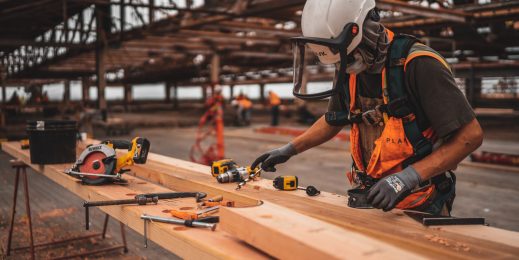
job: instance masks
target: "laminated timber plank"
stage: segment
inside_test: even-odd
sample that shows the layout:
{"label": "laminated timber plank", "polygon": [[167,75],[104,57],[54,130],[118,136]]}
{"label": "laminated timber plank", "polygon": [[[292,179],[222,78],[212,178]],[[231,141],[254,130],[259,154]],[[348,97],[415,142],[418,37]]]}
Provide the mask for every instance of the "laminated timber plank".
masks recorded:
{"label": "laminated timber plank", "polygon": [[396,259],[427,259],[424,257],[395,247],[381,241],[370,238],[359,233],[353,232],[322,221],[315,221],[315,219],[289,210],[266,201],[261,207],[249,208],[221,208],[220,213],[221,220],[220,228],[229,233],[264,251],[281,259]]}
{"label": "laminated timber plank", "polygon": [[[236,184],[219,184],[210,175],[210,167],[173,158],[150,153],[145,169],[138,165],[134,166],[132,174],[161,184],[172,189],[180,189],[188,182],[195,183],[200,187],[206,186],[212,190],[218,190],[226,194],[237,194],[246,197],[276,204],[294,210],[307,216],[313,217],[349,230],[355,231],[397,246],[432,258],[447,257],[456,259],[493,258],[514,259],[519,253],[519,233],[486,226],[468,226],[463,228],[443,226],[427,228],[406,216],[400,211],[383,212],[379,210],[360,210],[347,207],[347,197],[326,192],[316,197],[307,197],[304,191],[299,191],[284,192],[275,190],[270,180],[262,180],[249,183],[239,191],[235,191]],[[154,173],[150,174],[151,169]]]}
{"label": "laminated timber plank", "polygon": [[[382,257],[388,258],[421,259],[419,256],[360,234],[348,231],[316,219],[299,214],[291,210],[281,207],[272,205],[266,206],[253,199],[245,198],[240,200],[238,205],[247,206],[243,209],[253,209],[257,212],[268,212],[277,218],[270,220],[276,222],[279,216],[289,219],[293,216],[298,216],[299,221],[291,223],[296,226],[314,228],[302,233],[318,240],[332,239],[338,242],[330,243],[328,247],[308,246],[297,247],[301,254],[311,256],[333,256],[333,258],[340,258],[361,245],[364,250],[360,252],[365,256]],[[180,226],[175,226],[159,223],[148,223],[148,238],[184,258],[195,259],[229,258],[244,259],[261,259],[267,255],[244,244],[236,238],[218,228],[217,232],[211,232],[201,229],[190,229]],[[131,176],[124,177],[130,182],[125,186],[116,185],[94,186],[84,186],[76,179],[62,173],[68,164],[43,166],[30,164],[30,157],[27,150],[21,150],[18,142],[10,142],[3,145],[2,149],[9,154],[20,159],[28,164],[37,171],[84,199],[91,200],[126,199],[140,193],[165,192],[172,190],[141,180],[142,179]],[[143,234],[143,223],[140,219],[141,214],[169,216],[164,212],[171,208],[196,207],[194,199],[183,199],[170,201],[159,201],[159,205],[135,206],[118,206],[100,207],[100,209],[121,221],[139,233]],[[208,188],[193,189],[193,185],[186,181],[178,184],[190,191],[195,191],[213,192]],[[268,252],[277,258],[285,258],[285,256],[276,251]],[[287,245],[300,244],[300,241],[288,240]],[[224,195],[227,199],[241,197],[242,195]],[[299,240],[311,240],[302,235]],[[155,159],[161,156],[149,154]],[[217,195],[223,192],[214,191]],[[147,173],[153,175],[154,170]],[[198,168],[197,164],[191,167]],[[266,230],[267,235],[272,234]],[[244,229],[249,227],[245,224]],[[291,233],[290,229],[285,231]]]}
{"label": "laminated timber plank", "polygon": [[[184,191],[193,189],[204,191],[211,195],[218,194],[241,203],[252,205],[259,200],[276,204],[296,211],[300,213],[335,225],[351,231],[355,231],[398,247],[430,258],[447,257],[455,259],[493,258],[514,259],[519,253],[519,233],[495,228],[482,226],[474,227],[438,227],[426,228],[404,215],[400,211],[384,212],[377,210],[365,210],[351,209],[346,206],[347,197],[325,192],[316,197],[307,197],[303,191],[286,192],[274,190],[270,180],[262,180],[254,182],[248,184],[239,191],[235,191],[236,184],[219,184],[210,175],[210,167],[156,154],[150,153],[146,165],[133,165],[131,174],[160,184],[173,190]],[[80,144],[79,150],[87,144]]]}
{"label": "laminated timber plank", "polygon": [[[181,226],[158,223],[148,223],[148,238],[168,250],[183,258],[190,259],[268,259],[267,255],[245,244],[241,241],[218,229],[214,232],[203,229],[188,229]],[[115,185],[95,186],[83,186],[78,180],[63,173],[63,170],[70,166],[69,164],[47,165],[46,166],[30,164],[29,150],[21,150],[18,142],[2,143],[2,150],[14,157],[23,161],[37,172],[42,174],[63,187],[85,200],[100,200],[127,199],[141,193],[162,192],[171,192],[172,190],[142,180],[131,176],[124,176],[130,183],[126,186]],[[164,210],[188,206],[195,207],[197,203],[192,199],[160,201],[158,205],[134,206],[116,206],[100,207],[100,209],[121,222],[143,235],[143,222],[140,218],[142,213],[167,217],[170,216]]]}

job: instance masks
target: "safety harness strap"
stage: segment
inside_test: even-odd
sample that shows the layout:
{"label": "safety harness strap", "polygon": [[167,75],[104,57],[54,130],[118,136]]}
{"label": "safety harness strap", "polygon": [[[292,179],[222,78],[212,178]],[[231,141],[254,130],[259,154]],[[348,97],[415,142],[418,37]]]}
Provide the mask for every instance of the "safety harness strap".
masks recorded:
{"label": "safety harness strap", "polygon": [[[409,102],[407,102],[405,75],[404,66],[411,47],[419,41],[415,38],[408,35],[398,34],[393,40],[390,46],[388,56],[386,67],[387,90],[384,94],[388,95],[389,105],[399,100],[405,100],[405,102],[400,102],[399,109],[401,111],[400,116],[403,116],[403,123],[405,134],[412,146],[415,154],[409,158],[404,162],[403,167],[405,167],[423,158],[432,152],[432,142],[426,138],[418,126],[417,121],[414,114],[414,110]],[[406,115],[402,114],[409,113]]]}

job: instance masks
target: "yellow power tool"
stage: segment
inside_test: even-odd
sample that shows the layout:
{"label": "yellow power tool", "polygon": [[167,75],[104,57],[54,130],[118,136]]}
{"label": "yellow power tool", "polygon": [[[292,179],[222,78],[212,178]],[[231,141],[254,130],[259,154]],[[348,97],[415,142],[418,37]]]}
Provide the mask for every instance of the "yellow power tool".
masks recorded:
{"label": "yellow power tool", "polygon": [[[147,157],[150,147],[150,143],[146,138],[136,137],[132,141],[120,140],[108,140],[96,145],[89,145],[81,154],[71,169],[64,172],[77,178],[81,179],[84,184],[93,185],[98,185],[111,182],[127,183],[120,177],[123,173],[130,170],[123,167],[135,165],[136,164],[142,164],[146,163]],[[124,149],[129,152],[121,156],[117,157],[116,149]]]}
{"label": "yellow power tool", "polygon": [[211,172],[212,176],[216,178],[218,175],[226,172],[233,169],[238,168],[238,165],[231,159],[223,159],[221,160],[220,160],[212,162],[211,168]]}
{"label": "yellow power tool", "polygon": [[[217,180],[220,184],[221,183],[242,182],[258,172],[259,168],[251,169],[250,166],[245,167],[241,167],[231,159],[224,159],[222,160],[216,161],[212,163],[211,173]],[[257,177],[260,175],[258,174],[255,176]]]}
{"label": "yellow power tool", "polygon": [[301,190],[305,190],[308,196],[315,196],[320,194],[320,191],[313,186],[309,186],[305,188],[301,187],[298,186],[298,177],[296,176],[277,176],[273,181],[273,185],[277,190],[291,191],[299,189]]}

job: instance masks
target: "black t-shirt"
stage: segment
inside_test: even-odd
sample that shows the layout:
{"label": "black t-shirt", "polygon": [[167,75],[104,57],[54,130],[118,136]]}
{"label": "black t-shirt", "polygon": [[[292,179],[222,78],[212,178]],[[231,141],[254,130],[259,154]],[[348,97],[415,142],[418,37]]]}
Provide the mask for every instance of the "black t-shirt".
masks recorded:
{"label": "black t-shirt", "polygon": [[[415,111],[418,125],[423,131],[431,126],[440,137],[446,137],[474,119],[475,115],[471,107],[463,94],[457,86],[451,73],[442,63],[431,57],[424,56],[415,58],[409,62],[406,69],[405,76],[408,98]],[[381,81],[381,74],[374,74],[362,73],[357,76],[358,91],[357,95],[372,98],[382,98]],[[328,108],[329,111],[342,111],[338,97],[331,97]]]}

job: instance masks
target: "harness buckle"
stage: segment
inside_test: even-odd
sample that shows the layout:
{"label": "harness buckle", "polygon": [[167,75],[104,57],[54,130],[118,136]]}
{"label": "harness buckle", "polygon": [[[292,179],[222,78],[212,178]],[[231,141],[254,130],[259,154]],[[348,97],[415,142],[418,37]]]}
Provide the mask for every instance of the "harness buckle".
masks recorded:
{"label": "harness buckle", "polygon": [[352,113],[350,112],[348,116],[348,119],[350,122],[359,124],[359,123],[363,122],[363,114],[361,113]]}

